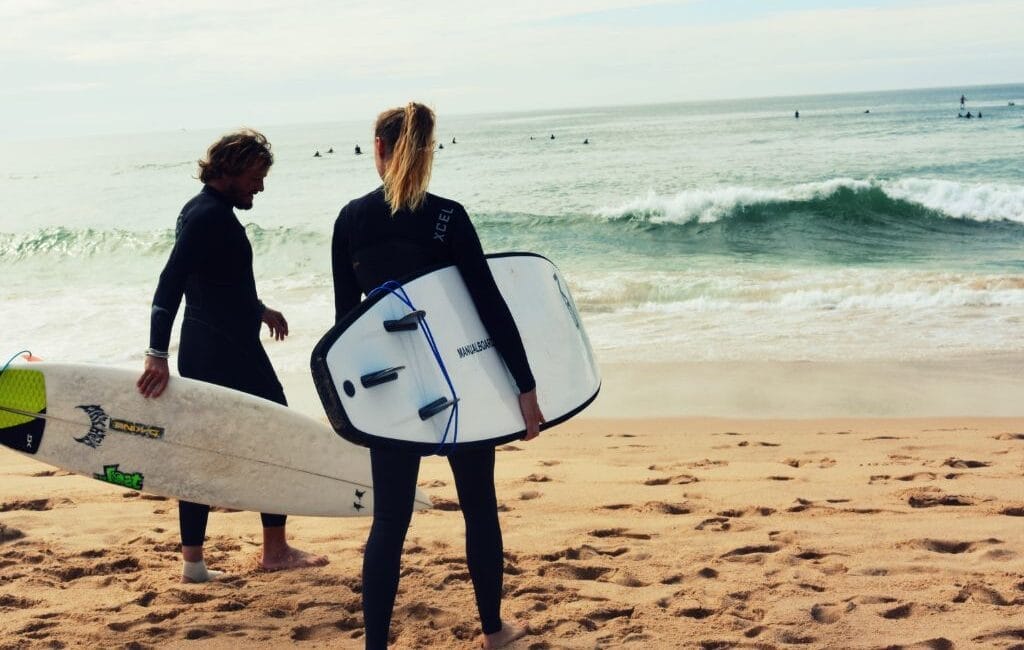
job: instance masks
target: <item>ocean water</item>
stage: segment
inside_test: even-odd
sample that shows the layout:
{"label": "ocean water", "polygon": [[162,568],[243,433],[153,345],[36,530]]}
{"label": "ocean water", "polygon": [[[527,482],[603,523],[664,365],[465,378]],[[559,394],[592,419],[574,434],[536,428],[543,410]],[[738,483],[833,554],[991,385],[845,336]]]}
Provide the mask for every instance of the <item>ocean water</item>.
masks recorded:
{"label": "ocean water", "polygon": [[[575,295],[600,361],[763,361],[950,360],[963,356],[1020,353],[1024,345],[1024,85],[1013,85],[467,116],[440,115],[432,191],[465,204],[488,251],[525,250],[547,255],[562,269]],[[0,155],[0,357],[27,348],[47,359],[139,366],[148,338],[149,302],[173,240],[174,223],[181,205],[199,189],[194,162],[224,129],[4,143]],[[277,161],[253,210],[238,213],[253,241],[258,289],[264,302],[286,313],[293,337],[266,346],[281,371],[304,372],[312,346],[332,322],[329,236],[340,206],[379,184],[371,155],[354,156],[354,145],[370,151],[373,114],[358,123],[258,125],[272,141]],[[983,119],[957,119],[960,92],[968,94],[967,108]]]}

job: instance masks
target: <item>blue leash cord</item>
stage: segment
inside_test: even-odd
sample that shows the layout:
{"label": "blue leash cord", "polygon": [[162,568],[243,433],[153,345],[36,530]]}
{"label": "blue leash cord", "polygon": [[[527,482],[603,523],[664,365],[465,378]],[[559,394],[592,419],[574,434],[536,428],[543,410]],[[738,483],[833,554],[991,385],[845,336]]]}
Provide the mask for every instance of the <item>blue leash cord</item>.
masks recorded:
{"label": "blue leash cord", "polygon": [[27,353],[31,356],[31,351],[27,350],[21,350],[10,357],[0,370],[0,376],[4,373],[13,361],[20,355]]}
{"label": "blue leash cord", "polygon": [[[453,404],[442,438],[437,448],[430,453],[434,455],[442,455],[446,445],[454,446],[458,439],[458,412],[459,408],[457,394],[452,381],[438,349],[434,338],[425,317],[419,319],[424,335],[451,393]],[[381,293],[389,293],[395,296],[413,312],[417,310],[401,284],[395,281],[387,281],[367,294],[368,299]],[[453,436],[451,442],[447,442],[449,432],[454,422]]]}

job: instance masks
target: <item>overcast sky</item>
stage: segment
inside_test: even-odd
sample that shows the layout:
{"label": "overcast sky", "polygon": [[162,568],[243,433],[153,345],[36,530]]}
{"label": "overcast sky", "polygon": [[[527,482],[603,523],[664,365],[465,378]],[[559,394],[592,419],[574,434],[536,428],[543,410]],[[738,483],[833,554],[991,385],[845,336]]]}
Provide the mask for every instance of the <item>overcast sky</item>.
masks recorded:
{"label": "overcast sky", "polygon": [[372,118],[380,109],[417,98],[448,114],[945,86],[1024,82],[1024,0],[858,2],[839,0],[517,0],[498,2],[475,0],[0,0],[0,139],[119,132],[139,132],[245,124],[280,124]]}

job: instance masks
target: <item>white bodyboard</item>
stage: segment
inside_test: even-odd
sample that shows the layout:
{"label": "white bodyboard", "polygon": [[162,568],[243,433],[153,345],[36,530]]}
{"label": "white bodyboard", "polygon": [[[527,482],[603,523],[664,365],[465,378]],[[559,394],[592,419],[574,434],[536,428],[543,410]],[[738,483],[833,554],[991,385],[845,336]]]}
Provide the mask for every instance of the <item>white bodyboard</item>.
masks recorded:
{"label": "white bodyboard", "polygon": [[[326,334],[316,347],[311,362],[314,379],[332,425],[339,434],[359,444],[392,446],[427,453],[449,453],[459,447],[499,443],[523,437],[524,425],[518,402],[518,391],[502,359],[485,330],[458,270],[452,265],[403,280],[401,286],[417,311],[421,311],[455,390],[454,396],[424,335],[423,328],[406,304],[392,293],[369,297]],[[556,267],[546,258],[525,252],[487,256],[490,269],[518,327],[536,383],[540,407],[547,420],[546,429],[578,413],[598,395],[601,377],[586,333],[566,282]],[[383,323],[403,321],[412,328],[389,332]],[[457,435],[449,419],[455,402],[458,406]]]}

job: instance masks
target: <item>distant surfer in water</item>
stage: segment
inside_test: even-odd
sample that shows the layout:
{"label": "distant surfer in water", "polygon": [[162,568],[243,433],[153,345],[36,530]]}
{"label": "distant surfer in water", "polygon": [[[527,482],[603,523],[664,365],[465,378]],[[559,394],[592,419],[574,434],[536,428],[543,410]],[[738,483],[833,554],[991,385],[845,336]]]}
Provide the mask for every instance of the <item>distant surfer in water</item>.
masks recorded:
{"label": "distant surfer in water", "polygon": [[797,118],[797,120],[800,116],[798,109],[796,112],[795,110],[794,118]]}
{"label": "distant surfer in water", "polygon": [[354,154],[357,155],[361,155],[362,153],[361,149],[359,145],[355,145],[354,150]]}
{"label": "distant surfer in water", "polygon": [[[527,441],[537,437],[544,419],[537,402],[536,386],[516,324],[493,279],[476,232],[462,204],[426,192],[432,167],[435,118],[432,110],[418,102],[380,113],[375,126],[374,158],[383,186],[343,206],[334,226],[332,257],[336,322],[358,305],[362,296],[392,278],[402,277],[432,266],[453,264],[459,269],[483,323],[516,383]],[[370,449],[374,489],[374,517],[363,560],[362,593],[367,649],[385,649],[399,581],[402,549],[413,510],[420,456],[416,453],[384,446]],[[467,562],[482,628],[481,645],[485,648],[500,648],[527,634],[524,626],[503,622],[500,613],[503,579],[503,549],[494,482],[495,450],[493,446],[457,451],[448,456],[465,522]]]}
{"label": "distant surfer in water", "polygon": [[[226,135],[210,146],[205,159],[199,162],[202,191],[186,203],[177,219],[175,243],[159,281],[152,303],[149,348],[146,352],[143,373],[137,383],[138,391],[148,398],[159,398],[169,382],[168,352],[173,322],[184,294],[186,305],[180,336],[178,368],[181,375],[234,389],[286,405],[285,395],[259,338],[263,322],[277,341],[288,336],[288,323],[281,313],[262,304],[257,295],[252,265],[252,249],[244,228],[232,209],[249,210],[256,194],[264,190],[264,180],[273,162],[270,145],[262,134],[248,129]],[[203,548],[210,506],[179,500],[179,515],[183,560],[182,582],[205,582],[222,573],[205,567]],[[285,538],[286,515],[262,514],[263,547],[259,565],[268,571],[325,565],[328,559],[290,547]]]}

